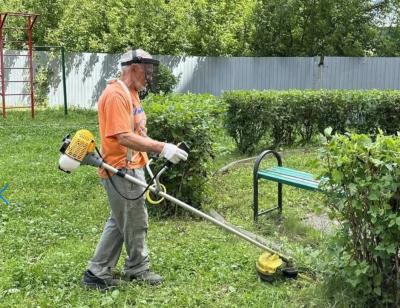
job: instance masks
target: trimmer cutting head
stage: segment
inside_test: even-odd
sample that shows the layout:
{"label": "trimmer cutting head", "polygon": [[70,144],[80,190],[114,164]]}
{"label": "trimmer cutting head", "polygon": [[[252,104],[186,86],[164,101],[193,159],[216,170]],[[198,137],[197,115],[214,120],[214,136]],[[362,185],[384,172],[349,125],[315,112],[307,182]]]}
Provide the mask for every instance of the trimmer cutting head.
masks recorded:
{"label": "trimmer cutting head", "polygon": [[287,278],[296,278],[298,273],[296,267],[290,267],[283,261],[279,255],[268,252],[264,252],[264,253],[260,255],[256,262],[256,270],[259,276],[263,281],[272,282],[282,274]]}
{"label": "trimmer cutting head", "polygon": [[270,252],[264,252],[264,253],[260,255],[256,262],[256,269],[258,274],[263,281],[269,281],[267,282],[273,281],[279,267],[280,267],[284,264],[282,260],[278,255],[269,253]]}

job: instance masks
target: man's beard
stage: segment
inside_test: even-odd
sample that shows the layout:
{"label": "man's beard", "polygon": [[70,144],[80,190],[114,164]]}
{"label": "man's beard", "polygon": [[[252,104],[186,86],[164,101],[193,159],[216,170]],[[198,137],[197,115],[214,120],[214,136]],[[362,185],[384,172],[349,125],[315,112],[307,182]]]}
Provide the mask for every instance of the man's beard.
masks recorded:
{"label": "man's beard", "polygon": [[140,100],[144,100],[145,98],[149,93],[149,88],[145,87],[143,87],[145,88],[139,91],[138,92],[138,93]]}

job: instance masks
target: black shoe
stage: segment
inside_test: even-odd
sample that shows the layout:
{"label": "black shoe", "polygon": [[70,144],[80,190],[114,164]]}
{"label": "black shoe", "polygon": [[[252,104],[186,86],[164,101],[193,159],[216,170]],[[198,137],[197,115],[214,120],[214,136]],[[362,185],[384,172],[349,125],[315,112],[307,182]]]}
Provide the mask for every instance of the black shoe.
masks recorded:
{"label": "black shoe", "polygon": [[109,290],[116,287],[121,284],[119,279],[110,278],[108,279],[102,279],[94,275],[90,270],[86,270],[84,273],[83,279],[82,281],[82,285],[87,288],[105,290]]}
{"label": "black shoe", "polygon": [[135,280],[143,282],[151,285],[155,285],[160,284],[163,282],[163,278],[159,275],[149,270],[146,270],[134,275],[130,275],[129,280]]}

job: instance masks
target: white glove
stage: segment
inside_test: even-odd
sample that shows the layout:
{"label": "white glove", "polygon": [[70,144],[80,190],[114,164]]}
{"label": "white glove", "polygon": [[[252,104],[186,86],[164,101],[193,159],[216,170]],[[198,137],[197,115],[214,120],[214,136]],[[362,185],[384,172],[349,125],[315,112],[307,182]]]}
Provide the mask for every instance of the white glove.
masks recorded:
{"label": "white glove", "polygon": [[163,148],[160,154],[160,156],[165,158],[174,164],[176,164],[182,160],[186,161],[188,156],[188,153],[183,150],[179,148],[175,145],[170,143],[166,143]]}

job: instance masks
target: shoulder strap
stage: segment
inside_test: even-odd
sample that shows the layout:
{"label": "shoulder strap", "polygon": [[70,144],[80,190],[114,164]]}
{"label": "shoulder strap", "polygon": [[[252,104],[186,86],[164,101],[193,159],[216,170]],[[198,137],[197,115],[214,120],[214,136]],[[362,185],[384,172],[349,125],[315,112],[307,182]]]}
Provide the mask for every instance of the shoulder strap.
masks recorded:
{"label": "shoulder strap", "polygon": [[[124,82],[118,79],[118,82],[122,87],[129,98],[130,103],[132,107],[133,109],[134,107],[134,106],[131,94],[129,90]],[[127,156],[126,158],[128,163],[132,161],[133,151],[132,149],[128,148],[127,152]],[[134,121],[133,114],[130,114],[130,122],[133,133],[134,131]]]}

